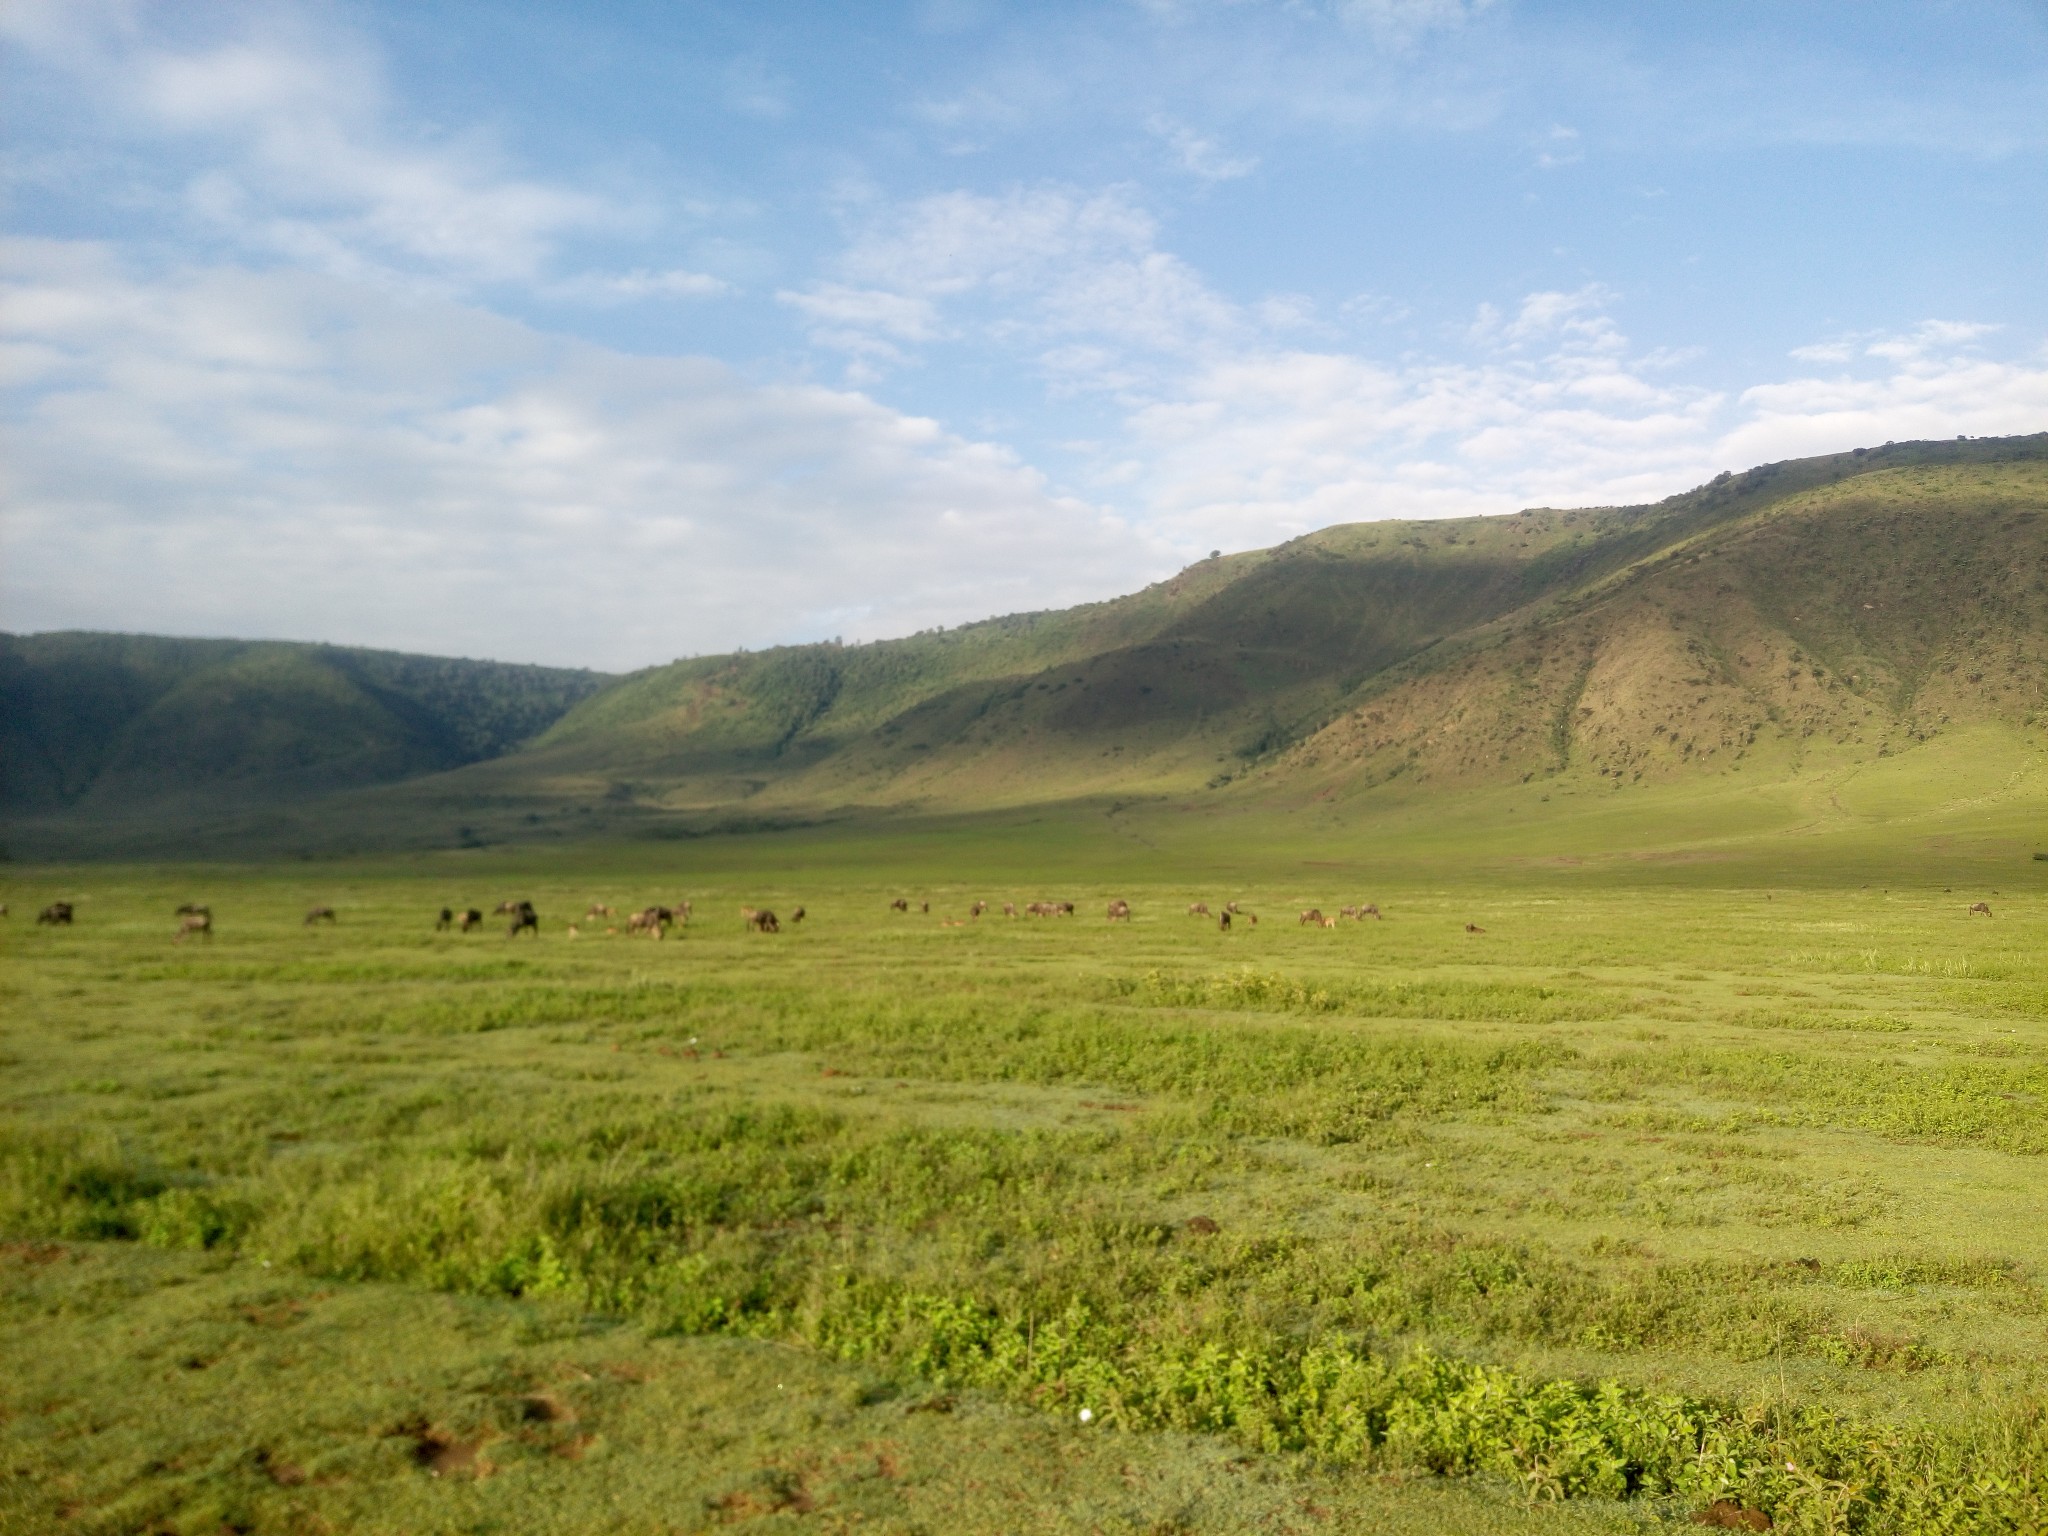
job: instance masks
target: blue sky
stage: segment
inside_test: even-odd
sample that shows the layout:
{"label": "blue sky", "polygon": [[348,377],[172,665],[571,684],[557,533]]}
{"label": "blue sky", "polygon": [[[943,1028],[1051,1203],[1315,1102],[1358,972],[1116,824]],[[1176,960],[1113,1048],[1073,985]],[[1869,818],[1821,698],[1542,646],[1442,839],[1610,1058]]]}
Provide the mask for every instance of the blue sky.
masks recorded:
{"label": "blue sky", "polygon": [[820,636],[867,638],[1126,591],[1214,548],[1252,548],[1338,521],[1650,499],[1764,460],[1894,439],[2048,428],[2048,11],[2038,4],[1538,4],[1520,0],[1131,0],[1082,6],[943,0],[906,4],[156,4],[127,0],[17,0],[5,10],[7,462],[0,624],[312,638],[614,667]]}

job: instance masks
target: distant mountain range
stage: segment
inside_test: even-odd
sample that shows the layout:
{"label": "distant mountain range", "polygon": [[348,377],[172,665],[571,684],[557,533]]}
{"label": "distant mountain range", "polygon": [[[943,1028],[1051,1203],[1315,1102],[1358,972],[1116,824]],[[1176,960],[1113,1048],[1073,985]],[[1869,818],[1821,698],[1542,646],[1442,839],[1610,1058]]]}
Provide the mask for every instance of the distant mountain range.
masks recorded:
{"label": "distant mountain range", "polygon": [[1653,505],[1338,526],[1264,550],[1203,561],[1130,597],[858,646],[810,645],[682,661],[623,677],[319,646],[70,634],[0,638],[0,813],[17,854],[116,851],[336,837],[427,844],[693,829],[875,812],[970,811],[1102,798],[1284,799],[1341,805],[1550,781],[1611,791],[1735,775],[1780,776],[1911,752],[1941,734],[1980,726],[2030,739],[2048,727],[2048,432],[2027,437],[1911,443],[1763,466]]}

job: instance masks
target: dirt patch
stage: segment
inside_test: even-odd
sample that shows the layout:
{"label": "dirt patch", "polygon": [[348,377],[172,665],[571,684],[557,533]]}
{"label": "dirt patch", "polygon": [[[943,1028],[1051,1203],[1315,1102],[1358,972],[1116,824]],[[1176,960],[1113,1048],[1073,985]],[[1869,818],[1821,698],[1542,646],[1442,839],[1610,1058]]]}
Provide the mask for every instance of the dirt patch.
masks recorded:
{"label": "dirt patch", "polygon": [[710,1501],[710,1508],[721,1521],[734,1521],[784,1512],[807,1513],[815,1506],[801,1473],[772,1466],[756,1473],[745,1486],[730,1491]]}
{"label": "dirt patch", "polygon": [[520,1417],[528,1423],[549,1424],[571,1424],[577,1420],[573,1410],[559,1398],[549,1393],[533,1393],[519,1399]]}
{"label": "dirt patch", "polygon": [[307,1303],[291,1297],[274,1303],[245,1305],[234,1309],[244,1321],[258,1327],[281,1328],[290,1326],[303,1318],[309,1310]]}
{"label": "dirt patch", "polygon": [[939,1394],[911,1403],[905,1407],[906,1416],[922,1413],[951,1413],[957,1405],[957,1400],[952,1394]]}
{"label": "dirt patch", "polygon": [[1187,1219],[1184,1224],[1184,1229],[1191,1234],[1206,1236],[1215,1235],[1220,1232],[1220,1225],[1212,1218],[1205,1215],[1196,1215]]}
{"label": "dirt patch", "polygon": [[66,1256],[67,1250],[63,1245],[55,1243],[42,1243],[31,1241],[0,1242],[0,1257],[10,1261],[38,1267],[51,1264]]}
{"label": "dirt patch", "polygon": [[466,1440],[447,1430],[426,1424],[418,1417],[394,1427],[389,1434],[410,1439],[413,1443],[412,1458],[416,1465],[435,1477],[487,1477],[495,1470],[483,1453],[488,1438],[480,1435]]}
{"label": "dirt patch", "polygon": [[303,1468],[277,1455],[265,1448],[257,1450],[255,1459],[259,1471],[274,1484],[281,1487],[297,1487],[307,1482],[307,1474]]}
{"label": "dirt patch", "polygon": [[1772,1530],[1773,1522],[1769,1515],[1759,1510],[1751,1509],[1733,1501],[1722,1499],[1714,1502],[1691,1517],[1693,1523],[1704,1527],[1754,1531]]}

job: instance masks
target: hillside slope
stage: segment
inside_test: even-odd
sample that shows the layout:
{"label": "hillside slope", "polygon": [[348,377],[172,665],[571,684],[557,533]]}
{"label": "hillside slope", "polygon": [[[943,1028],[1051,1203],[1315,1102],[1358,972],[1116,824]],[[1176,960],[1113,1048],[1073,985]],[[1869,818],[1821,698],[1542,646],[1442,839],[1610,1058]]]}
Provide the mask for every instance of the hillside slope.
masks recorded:
{"label": "hillside slope", "polygon": [[282,800],[442,771],[506,752],[544,729],[605,681],[599,674],[328,646],[67,632],[0,638],[0,802],[11,819],[68,811],[102,815],[138,807],[226,796],[239,804]]}
{"label": "hillside slope", "polygon": [[[231,781],[253,760],[273,798],[260,827],[218,804],[164,836],[185,846],[370,846],[701,831],[871,813],[965,813],[1062,803],[1152,803],[1221,811],[1315,805],[1356,814],[1536,783],[1605,791],[1795,778],[1909,754],[1946,733],[1988,730],[2031,752],[2048,714],[2048,433],[2025,438],[1906,444],[1761,467],[1647,507],[1533,510],[1498,518],[1340,525],[1273,548],[1205,561],[1127,598],[853,647],[813,645],[682,661],[616,680],[506,668],[500,714],[475,706],[462,743],[425,729],[412,709],[422,690],[367,686],[363,653],[248,647],[220,652],[169,687],[152,652],[88,694],[95,710],[47,711],[30,730],[62,766],[7,798],[90,809],[96,798]],[[379,783],[312,800],[321,786]]]}

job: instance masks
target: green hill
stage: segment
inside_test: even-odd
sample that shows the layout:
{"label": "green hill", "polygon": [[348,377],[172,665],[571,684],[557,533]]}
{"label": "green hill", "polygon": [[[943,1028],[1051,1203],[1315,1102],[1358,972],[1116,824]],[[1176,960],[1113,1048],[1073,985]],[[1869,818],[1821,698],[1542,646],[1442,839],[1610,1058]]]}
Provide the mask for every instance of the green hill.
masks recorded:
{"label": "green hill", "polygon": [[334,646],[78,633],[0,636],[0,799],[11,819],[65,815],[102,818],[147,808],[160,814],[190,805],[295,802],[334,790],[435,773],[504,753],[547,727],[605,680],[589,672],[426,657]]}
{"label": "green hill", "polygon": [[92,772],[44,770],[35,805],[182,786],[228,778],[249,758],[275,789],[387,783],[327,800],[259,834],[216,821],[189,834],[360,846],[364,835],[415,843],[690,831],[863,814],[955,814],[1058,804],[1165,804],[1224,813],[1315,805],[1354,818],[1540,783],[1570,795],[1787,781],[1901,756],[1975,730],[2020,751],[2048,720],[2048,433],[2022,438],[1905,444],[1761,467],[1650,506],[1528,511],[1505,517],[1341,525],[1265,550],[1205,561],[1128,598],[857,646],[815,645],[687,660],[594,687],[525,668],[550,703],[458,745],[420,729],[342,653],[312,647],[227,650],[137,705],[166,668],[145,656],[95,687],[93,704],[27,730],[60,763],[92,764]]}

